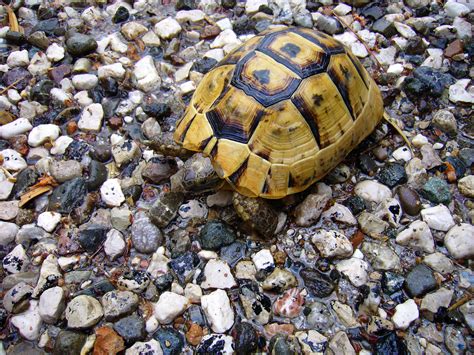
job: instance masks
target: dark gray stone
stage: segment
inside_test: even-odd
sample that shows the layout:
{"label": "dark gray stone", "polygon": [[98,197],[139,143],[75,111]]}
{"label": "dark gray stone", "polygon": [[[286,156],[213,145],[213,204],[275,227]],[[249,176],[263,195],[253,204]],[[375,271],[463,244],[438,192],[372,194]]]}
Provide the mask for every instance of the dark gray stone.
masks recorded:
{"label": "dark gray stone", "polygon": [[71,213],[73,209],[79,206],[83,201],[87,192],[85,182],[82,177],[79,177],[68,181],[62,184],[56,188],[50,198],[49,205],[50,210],[59,212],[67,214]]}
{"label": "dark gray stone", "polygon": [[93,52],[96,50],[98,45],[96,41],[93,37],[87,35],[76,33],[69,38],[66,42],[66,47],[68,52],[72,55],[76,57],[84,56]]}
{"label": "dark gray stone", "polygon": [[113,326],[114,329],[128,344],[132,344],[137,341],[144,339],[146,335],[145,328],[145,321],[143,317],[142,317],[135,314],[130,316],[123,318],[116,322]]}
{"label": "dark gray stone", "polygon": [[199,236],[201,245],[202,248],[208,250],[218,250],[227,245],[233,243],[236,237],[235,234],[229,226],[224,223],[220,221],[209,221],[202,229]]}
{"label": "dark gray stone", "polygon": [[427,266],[423,264],[419,264],[410,271],[406,277],[405,283],[405,287],[410,296],[415,297],[420,297],[431,291],[435,290],[437,287],[437,283],[432,270]]}

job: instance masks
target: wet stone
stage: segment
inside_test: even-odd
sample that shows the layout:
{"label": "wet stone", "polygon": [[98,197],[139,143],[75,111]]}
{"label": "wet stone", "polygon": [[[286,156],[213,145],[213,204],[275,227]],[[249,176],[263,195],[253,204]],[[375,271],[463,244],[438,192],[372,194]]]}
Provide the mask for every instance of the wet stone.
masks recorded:
{"label": "wet stone", "polygon": [[321,298],[329,296],[333,292],[335,288],[333,281],[330,277],[322,273],[317,270],[307,268],[301,270],[300,274],[310,294]]}
{"label": "wet stone", "polygon": [[184,338],[179,331],[175,330],[172,328],[162,328],[154,334],[154,338],[159,341],[164,355],[177,355],[181,354],[181,352],[184,346]]}
{"label": "wet stone", "polygon": [[159,228],[152,224],[149,217],[143,212],[138,212],[134,217],[133,223],[131,229],[132,241],[135,248],[140,252],[147,254],[155,252],[157,250],[163,239],[163,235]]}
{"label": "wet stone", "polygon": [[58,335],[55,342],[53,353],[54,355],[73,354],[80,354],[81,350],[85,343],[88,336],[84,333],[74,331],[66,330],[61,330]]}
{"label": "wet stone", "polygon": [[170,268],[174,271],[180,281],[181,282],[185,282],[190,275],[195,269],[199,265],[200,261],[199,257],[194,252],[188,252],[176,258],[171,260],[169,263]]}
{"label": "wet stone", "polygon": [[383,184],[392,188],[397,185],[402,184],[407,182],[407,176],[404,167],[398,164],[391,164],[381,169],[378,175],[378,180]]}
{"label": "wet stone", "polygon": [[119,6],[116,11],[112,19],[112,22],[115,23],[120,23],[128,20],[130,14],[127,8],[123,6]]}
{"label": "wet stone", "polygon": [[144,318],[135,314],[130,316],[123,318],[116,322],[113,326],[114,330],[122,337],[123,337],[126,343],[132,344],[136,341],[144,339],[146,335],[145,330],[145,323]]}
{"label": "wet stone", "polygon": [[199,236],[202,249],[219,251],[223,246],[229,245],[234,242],[235,238],[235,234],[230,227],[226,224],[222,222],[218,221],[210,221],[202,228]]}
{"label": "wet stone", "polygon": [[97,47],[97,43],[93,37],[86,35],[76,33],[66,41],[66,46],[69,53],[74,56],[77,57],[83,56],[89,54],[94,51],[95,51]]}
{"label": "wet stone", "polygon": [[307,321],[310,326],[316,330],[321,332],[331,328],[334,324],[334,320],[328,308],[324,303],[319,302],[315,302],[306,307],[305,312],[307,315]]}
{"label": "wet stone", "polygon": [[246,322],[241,322],[234,326],[232,331],[232,335],[234,339],[234,348],[237,354],[248,354],[253,352],[257,350],[258,344],[258,336],[256,331],[254,327],[250,323]]}
{"label": "wet stone", "polygon": [[425,183],[421,192],[422,196],[434,203],[438,203],[449,204],[452,198],[450,190],[448,185],[445,181],[440,179],[436,177],[432,177]]}
{"label": "wet stone", "polygon": [[407,354],[408,352],[405,344],[402,338],[398,337],[395,332],[390,332],[389,334],[382,337],[379,337],[374,347],[375,354]]}
{"label": "wet stone", "polygon": [[223,247],[222,248],[220,252],[220,256],[222,260],[226,261],[231,267],[234,267],[239,261],[245,257],[246,251],[247,249],[246,244],[238,241]]}
{"label": "wet stone", "polygon": [[397,191],[397,193],[403,212],[409,215],[414,216],[420,212],[422,207],[419,195],[415,190],[409,187],[405,186],[400,186]]}
{"label": "wet stone", "polygon": [[78,241],[83,249],[90,253],[94,253],[105,241],[107,233],[109,228],[99,225],[91,225],[83,230],[79,232]]}
{"label": "wet stone", "polygon": [[354,215],[356,215],[366,209],[366,206],[364,200],[359,196],[357,194],[346,199],[343,203],[345,206],[349,208]]}
{"label": "wet stone", "polygon": [[382,278],[382,287],[385,293],[392,294],[402,289],[403,285],[405,281],[405,278],[401,275],[387,271],[387,272],[383,273]]}
{"label": "wet stone", "polygon": [[158,227],[165,227],[177,216],[177,212],[183,201],[183,194],[179,193],[172,192],[168,192],[159,196],[158,198],[154,203],[149,212],[150,216],[150,220]]}
{"label": "wet stone", "polygon": [[431,269],[425,265],[421,264],[416,266],[407,274],[405,282],[405,287],[407,291],[411,296],[416,297],[420,297],[433,290],[437,288],[437,283],[433,273]]}
{"label": "wet stone", "polygon": [[88,170],[88,177],[85,183],[87,187],[88,191],[93,191],[98,190],[101,185],[107,180],[108,172],[106,166],[102,163],[96,160],[92,160],[89,165]]}
{"label": "wet stone", "polygon": [[241,283],[239,291],[239,297],[244,311],[247,319],[252,320],[262,325],[269,323],[271,312],[271,307],[272,303],[269,297],[259,291],[259,288],[257,283],[247,280],[246,280]]}

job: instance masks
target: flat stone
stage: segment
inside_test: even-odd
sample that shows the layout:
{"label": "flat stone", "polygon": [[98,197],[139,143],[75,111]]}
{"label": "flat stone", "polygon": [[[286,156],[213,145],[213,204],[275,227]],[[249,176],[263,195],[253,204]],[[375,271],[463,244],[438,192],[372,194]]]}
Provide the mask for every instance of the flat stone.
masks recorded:
{"label": "flat stone", "polygon": [[397,235],[396,240],[397,244],[408,246],[416,250],[420,250],[427,253],[433,253],[435,250],[435,246],[433,238],[428,224],[422,221],[417,220],[411,223],[408,228],[407,228]]}
{"label": "flat stone", "polygon": [[408,293],[413,297],[417,297],[422,296],[427,293],[433,290],[437,287],[437,283],[433,273],[431,269],[425,265],[421,264],[416,266],[407,274],[405,284]]}
{"label": "flat stone", "polygon": [[455,223],[448,208],[444,205],[439,205],[437,206],[431,207],[421,210],[421,214],[423,221],[425,221],[431,229],[442,231],[446,232],[455,225]]}
{"label": "flat stone", "polygon": [[209,289],[213,288],[226,289],[231,288],[237,286],[229,266],[225,261],[210,259],[207,263],[204,269],[204,274],[205,280],[201,284],[202,289]]}
{"label": "flat stone", "polygon": [[139,298],[135,293],[128,291],[112,291],[107,293],[103,296],[101,301],[103,308],[105,319],[108,321],[112,321],[118,319],[122,317],[130,314],[135,311],[137,307],[139,302]]}

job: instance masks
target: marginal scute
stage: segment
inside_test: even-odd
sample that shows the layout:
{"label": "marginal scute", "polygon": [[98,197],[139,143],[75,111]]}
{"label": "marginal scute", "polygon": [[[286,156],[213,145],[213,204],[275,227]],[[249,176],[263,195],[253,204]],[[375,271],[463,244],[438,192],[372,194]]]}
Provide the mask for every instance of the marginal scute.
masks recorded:
{"label": "marginal scute", "polygon": [[355,56],[339,42],[322,33],[304,28],[285,28],[270,31],[254,37],[232,52],[203,78],[192,98],[191,102],[182,119],[178,121],[174,137],[177,143],[190,150],[199,151],[210,157],[216,172],[240,193],[251,197],[279,198],[302,191],[331,171],[344,157],[372,131],[382,118],[383,106],[381,94],[375,83]]}

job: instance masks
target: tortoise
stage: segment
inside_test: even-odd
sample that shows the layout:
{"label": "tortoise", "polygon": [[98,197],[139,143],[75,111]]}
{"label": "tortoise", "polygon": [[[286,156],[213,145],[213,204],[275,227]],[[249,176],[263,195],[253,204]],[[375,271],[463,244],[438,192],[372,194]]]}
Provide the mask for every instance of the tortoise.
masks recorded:
{"label": "tortoise", "polygon": [[183,148],[209,156],[217,174],[243,196],[277,199],[303,191],[322,178],[335,167],[365,138],[372,132],[384,116],[382,96],[377,85],[356,57],[341,43],[324,33],[304,28],[285,28],[272,31],[253,37],[230,53],[202,78],[182,118],[178,120],[173,139]]}
{"label": "tortoise", "polygon": [[[152,142],[152,148],[165,154],[182,156],[194,152],[200,152],[186,162],[184,169],[170,182],[182,191],[199,192],[222,186],[217,178],[223,179],[235,190],[233,203],[238,215],[260,233],[266,236],[272,235],[277,225],[277,213],[263,199],[279,199],[303,191],[335,168],[384,118],[403,134],[391,117],[384,113],[382,97],[377,85],[356,57],[342,43],[323,33],[305,28],[292,27],[268,31],[254,37],[235,49],[205,75],[197,87],[183,116],[177,121],[174,133],[165,132],[159,141]],[[198,162],[202,156],[210,158],[212,165]]]}

